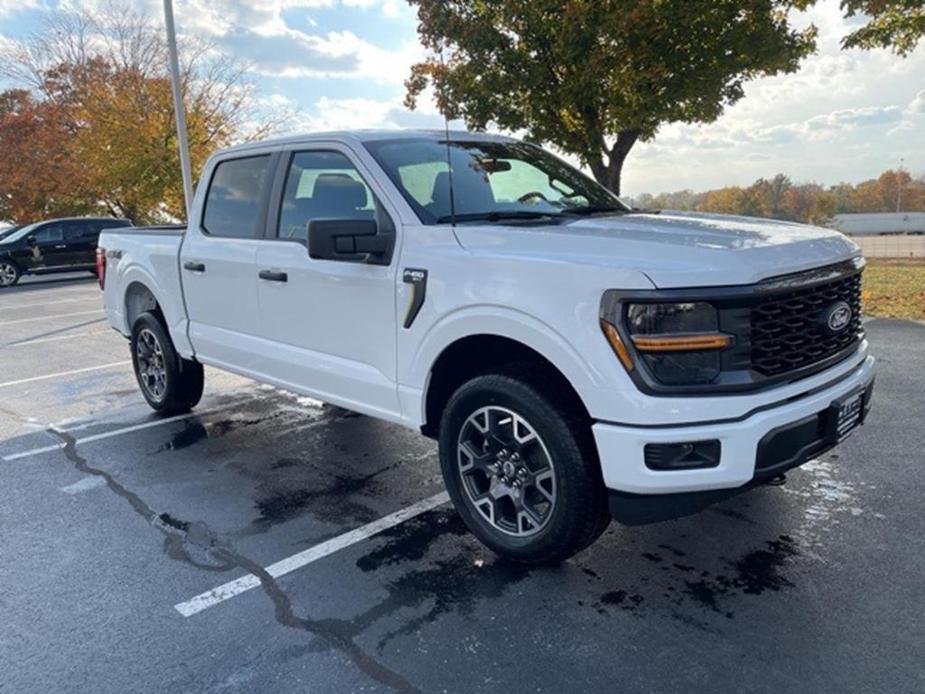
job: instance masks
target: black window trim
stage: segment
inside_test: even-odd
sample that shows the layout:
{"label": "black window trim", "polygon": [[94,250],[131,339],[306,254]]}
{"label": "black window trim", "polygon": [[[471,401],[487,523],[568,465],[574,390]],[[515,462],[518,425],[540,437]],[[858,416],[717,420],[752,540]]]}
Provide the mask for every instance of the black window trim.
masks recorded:
{"label": "black window trim", "polygon": [[[230,156],[219,158],[211,168],[208,187],[203,198],[202,209],[199,215],[198,224],[199,231],[207,238],[214,239],[261,240],[266,236],[266,212],[271,199],[271,190],[280,155],[279,150],[273,150],[253,153],[242,156]],[[260,198],[258,202],[256,219],[250,236],[232,236],[216,234],[209,232],[204,223],[210,194],[214,179],[219,168],[224,163],[258,158],[267,158],[268,162],[264,176]]]}

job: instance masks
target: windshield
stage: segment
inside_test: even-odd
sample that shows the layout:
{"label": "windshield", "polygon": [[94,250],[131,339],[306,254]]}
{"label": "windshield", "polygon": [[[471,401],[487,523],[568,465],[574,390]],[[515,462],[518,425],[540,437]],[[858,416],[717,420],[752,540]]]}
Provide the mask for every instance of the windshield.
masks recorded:
{"label": "windshield", "polygon": [[11,226],[0,229],[0,240],[11,235],[18,230],[22,228],[22,225],[14,225],[16,226]]}
{"label": "windshield", "polygon": [[0,243],[10,243],[18,240],[24,237],[37,228],[40,223],[34,223],[36,224],[27,225],[0,239]]}
{"label": "windshield", "polygon": [[[597,213],[625,213],[630,209],[604,188],[571,166],[536,146],[519,142],[450,141],[423,139],[384,140],[366,143],[367,148],[424,222],[430,224],[450,222],[454,211],[457,221],[558,218]],[[451,206],[448,158],[452,166],[452,182],[455,210]]]}

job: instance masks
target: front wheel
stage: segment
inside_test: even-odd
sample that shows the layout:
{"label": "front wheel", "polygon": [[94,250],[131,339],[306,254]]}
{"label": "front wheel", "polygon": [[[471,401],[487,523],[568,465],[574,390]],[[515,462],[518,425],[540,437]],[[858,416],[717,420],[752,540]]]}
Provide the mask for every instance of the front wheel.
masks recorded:
{"label": "front wheel", "polygon": [[522,375],[501,373],[477,377],[460,387],[450,399],[440,425],[440,461],[445,482],[455,506],[472,533],[495,552],[526,564],[548,564],[560,562],[591,544],[603,532],[609,521],[605,491],[588,425],[571,415],[566,401]]}
{"label": "front wheel", "polygon": [[17,265],[9,261],[0,261],[0,288],[12,287],[20,280],[21,273]]}
{"label": "front wheel", "polygon": [[204,389],[204,375],[202,365],[197,362],[186,360],[178,355],[166,330],[157,316],[148,312],[139,316],[134,323],[131,338],[131,352],[136,379],[144,397],[150,406],[160,414],[169,415],[186,413],[198,404]]}

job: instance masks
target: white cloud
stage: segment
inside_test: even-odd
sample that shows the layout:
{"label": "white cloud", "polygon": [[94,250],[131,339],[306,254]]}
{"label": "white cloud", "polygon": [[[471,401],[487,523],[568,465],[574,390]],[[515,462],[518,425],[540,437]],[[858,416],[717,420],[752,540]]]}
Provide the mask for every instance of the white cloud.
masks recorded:
{"label": "white cloud", "polygon": [[909,113],[921,114],[925,114],[925,90],[923,90],[918,92],[909,105],[907,109]]}
{"label": "white cloud", "polygon": [[806,59],[797,73],[755,80],[746,85],[745,96],[714,123],[697,126],[676,124],[663,127],[653,142],[638,144],[627,160],[624,178],[629,194],[687,189],[703,190],[731,184],[746,184],[781,171],[797,179],[833,183],[843,180],[856,181],[872,178],[904,157],[913,170],[925,170],[925,92],[921,78],[925,73],[925,45],[903,60],[887,51],[841,51],[840,40],[852,27],[842,18],[838,0],[823,0],[810,10],[795,17],[799,27],[814,23],[819,29],[819,53]]}
{"label": "white cloud", "polygon": [[20,11],[37,8],[39,5],[38,0],[0,0],[0,18],[14,13]]}
{"label": "white cloud", "polygon": [[[337,99],[322,97],[312,104],[310,111],[296,110],[293,119],[288,123],[286,130],[291,133],[360,129],[436,129],[445,127],[443,118],[435,109],[430,101],[423,101],[419,109],[413,112],[408,110],[403,106],[401,97],[380,100],[362,97]],[[458,129],[464,127],[461,122],[453,121],[449,124],[452,129]],[[291,109],[295,103],[288,99],[280,104]]]}

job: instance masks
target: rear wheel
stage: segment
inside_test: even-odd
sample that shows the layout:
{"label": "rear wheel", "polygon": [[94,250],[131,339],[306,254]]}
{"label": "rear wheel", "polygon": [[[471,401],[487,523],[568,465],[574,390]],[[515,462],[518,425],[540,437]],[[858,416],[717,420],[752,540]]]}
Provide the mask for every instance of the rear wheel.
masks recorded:
{"label": "rear wheel", "polygon": [[21,276],[21,273],[17,265],[9,261],[4,260],[0,260],[0,288],[10,287],[15,285],[19,280]]}
{"label": "rear wheel", "polygon": [[522,374],[515,372],[480,376],[461,386],[449,401],[441,422],[440,457],[445,483],[460,515],[474,534],[493,551],[527,564],[558,563],[591,544],[609,524],[604,488],[587,424],[571,416],[566,402]]}
{"label": "rear wheel", "polygon": [[139,316],[134,323],[131,340],[131,352],[136,379],[144,397],[150,406],[159,413],[167,415],[186,413],[198,404],[203,393],[204,381],[203,367],[199,363],[184,359],[178,355],[166,330],[157,316],[148,312]]}

